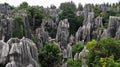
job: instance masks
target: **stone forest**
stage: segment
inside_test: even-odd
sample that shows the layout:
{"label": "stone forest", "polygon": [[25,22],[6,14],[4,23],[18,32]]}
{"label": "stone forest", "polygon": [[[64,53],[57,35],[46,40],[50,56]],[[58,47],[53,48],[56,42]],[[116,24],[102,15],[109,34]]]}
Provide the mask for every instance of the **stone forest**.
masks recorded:
{"label": "stone forest", "polygon": [[72,2],[65,2],[61,3],[59,7],[54,6],[56,5],[52,5],[49,7],[45,8],[42,6],[31,6],[26,2],[22,2],[19,6],[15,7],[6,3],[1,3],[0,6],[0,67],[120,67],[120,2],[111,4],[107,3],[99,4],[87,4],[83,5],[79,3],[78,8],[75,3],[71,1]]}

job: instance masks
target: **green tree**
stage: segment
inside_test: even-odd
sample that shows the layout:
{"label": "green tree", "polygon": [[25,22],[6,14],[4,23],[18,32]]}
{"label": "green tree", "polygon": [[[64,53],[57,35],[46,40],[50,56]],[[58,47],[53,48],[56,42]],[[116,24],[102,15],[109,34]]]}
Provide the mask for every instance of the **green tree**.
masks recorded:
{"label": "green tree", "polygon": [[94,48],[97,43],[97,41],[93,39],[93,40],[87,43],[86,45],[87,49],[89,49],[90,50]]}
{"label": "green tree", "polygon": [[79,43],[78,43],[72,46],[72,51],[73,57],[76,53],[80,53],[84,47],[84,45]]}
{"label": "green tree", "polygon": [[76,7],[75,3],[71,1],[72,2],[68,2],[62,3],[61,4],[59,8],[63,10],[64,11],[65,9],[65,11],[69,9],[73,10],[71,11],[76,11]]}
{"label": "green tree", "polygon": [[70,58],[68,59],[67,60],[68,66],[71,67],[81,67],[81,60],[80,59],[74,60]]}
{"label": "green tree", "polygon": [[51,5],[50,8],[52,9],[56,9],[56,6],[55,5]]}
{"label": "green tree", "polygon": [[39,9],[35,8],[37,7],[32,6],[30,7],[29,7],[26,9],[27,11],[28,16],[30,25],[32,28],[34,30],[40,26],[42,22],[42,20],[45,16],[43,12]]}
{"label": "green tree", "polygon": [[60,6],[60,10],[61,8],[63,10],[61,14],[59,14],[59,20],[68,19],[70,25],[69,32],[70,30],[70,34],[75,34],[75,33],[78,29],[81,25],[82,27],[82,23],[84,18],[81,16],[76,16],[75,12],[76,14],[76,7],[74,3],[72,2],[64,2],[66,3],[62,3]]}
{"label": "green tree", "polygon": [[120,61],[116,61],[114,60],[114,56],[112,54],[112,56],[104,58],[100,58],[100,61],[99,62],[101,63],[101,67],[120,67]]}
{"label": "green tree", "polygon": [[46,43],[44,47],[40,49],[39,50],[38,52],[39,56],[38,54],[39,61],[41,65],[41,67],[53,67],[55,63],[56,64],[60,63],[61,60],[60,51],[59,47],[55,44],[53,43]]}
{"label": "green tree", "polygon": [[35,6],[29,6],[27,2],[22,2],[18,8],[15,9],[18,10],[26,10],[28,16],[30,27],[31,25],[32,30],[34,30],[40,26],[43,18],[45,17],[45,14],[42,12],[43,11],[37,8],[39,7]]}
{"label": "green tree", "polygon": [[83,9],[83,7],[81,3],[79,3],[78,8],[79,11],[82,11]]}
{"label": "green tree", "polygon": [[90,51],[89,56],[89,63],[90,67],[100,67],[100,61],[99,63],[100,58],[103,58],[108,57],[112,55],[114,56],[114,59],[115,61],[119,59],[120,57],[119,58],[120,53],[119,55],[120,51],[120,48],[119,50],[120,46],[120,42],[112,38],[102,38],[101,40],[97,42],[97,43],[93,48],[88,51]]}
{"label": "green tree", "polygon": [[25,26],[23,20],[21,16],[15,16],[14,19],[15,19],[14,28],[12,36],[14,37],[23,38],[21,37],[26,36],[26,31]]}
{"label": "green tree", "polygon": [[26,2],[22,2],[18,8],[20,9],[24,9],[28,7],[28,3]]}
{"label": "green tree", "polygon": [[102,11],[100,8],[96,7],[94,7],[95,17],[101,16],[99,15],[103,12]]}

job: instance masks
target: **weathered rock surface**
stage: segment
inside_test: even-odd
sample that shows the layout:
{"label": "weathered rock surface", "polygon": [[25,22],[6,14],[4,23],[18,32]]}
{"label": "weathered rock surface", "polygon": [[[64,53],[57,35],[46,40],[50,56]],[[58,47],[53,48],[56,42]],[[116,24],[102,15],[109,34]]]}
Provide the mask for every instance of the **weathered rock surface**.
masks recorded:
{"label": "weathered rock surface", "polygon": [[65,19],[60,21],[57,29],[56,40],[60,45],[62,49],[66,48],[68,43],[69,37],[69,24],[68,19]]}
{"label": "weathered rock surface", "polygon": [[1,50],[0,55],[0,65],[3,67],[3,66],[8,67],[28,67],[26,66],[31,67],[39,67],[37,63],[38,59],[37,48],[35,44],[34,42],[33,44],[33,41],[29,39],[23,37],[22,39],[13,38],[9,39],[7,43],[6,43],[2,41],[0,41],[0,50],[1,48],[0,52]]}
{"label": "weathered rock surface", "polygon": [[[117,39],[119,39],[119,35],[118,32],[119,34],[120,21],[120,17],[111,16],[110,15],[109,20],[108,28],[104,30],[104,31],[101,37],[115,37]],[[118,35],[118,38],[117,37]]]}
{"label": "weathered rock surface", "polygon": [[89,52],[86,47],[85,45],[84,48],[79,54],[79,58],[80,58],[82,63],[82,67],[88,67],[87,62],[88,61],[87,57]]}
{"label": "weathered rock surface", "polygon": [[15,20],[4,15],[1,15],[0,18],[1,19],[0,22],[0,39],[7,41],[8,39],[12,37],[13,27],[14,21]]}

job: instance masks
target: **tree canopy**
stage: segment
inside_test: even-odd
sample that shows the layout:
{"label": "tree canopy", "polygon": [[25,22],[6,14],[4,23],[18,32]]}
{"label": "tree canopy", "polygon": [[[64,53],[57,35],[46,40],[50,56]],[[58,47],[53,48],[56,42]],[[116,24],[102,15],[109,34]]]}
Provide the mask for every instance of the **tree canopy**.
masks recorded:
{"label": "tree canopy", "polygon": [[57,45],[53,43],[46,43],[44,47],[40,49],[39,50],[38,52],[39,56],[38,54],[39,61],[41,65],[41,67],[51,67],[55,64],[57,64],[61,62],[61,59],[60,50],[58,46],[59,45]]}

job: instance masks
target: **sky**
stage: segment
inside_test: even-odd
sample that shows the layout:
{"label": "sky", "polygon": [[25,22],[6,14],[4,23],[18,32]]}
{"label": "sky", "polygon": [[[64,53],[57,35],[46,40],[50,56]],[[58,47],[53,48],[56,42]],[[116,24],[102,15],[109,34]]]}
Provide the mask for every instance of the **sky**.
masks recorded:
{"label": "sky", "polygon": [[79,2],[80,3],[84,5],[88,3],[92,3],[94,4],[98,3],[96,4],[108,3],[106,2],[111,3],[115,3],[120,1],[120,0],[0,0],[0,3],[5,3],[5,2],[10,4],[11,5],[15,6],[19,6],[20,3],[25,2],[26,2],[30,5],[37,5],[45,7],[50,6],[52,4],[57,6],[57,7],[61,4],[59,3],[66,2],[73,1],[77,6]]}

